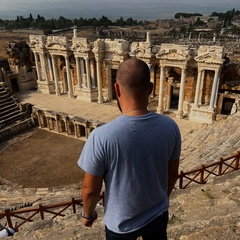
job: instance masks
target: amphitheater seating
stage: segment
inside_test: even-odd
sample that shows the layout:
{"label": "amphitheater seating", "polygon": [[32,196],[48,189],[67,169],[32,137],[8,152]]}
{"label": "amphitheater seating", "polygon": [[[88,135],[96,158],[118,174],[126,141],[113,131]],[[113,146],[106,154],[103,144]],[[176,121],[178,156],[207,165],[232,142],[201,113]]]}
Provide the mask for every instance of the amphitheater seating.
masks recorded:
{"label": "amphitheater seating", "polygon": [[25,118],[26,117],[26,113],[21,111],[16,100],[11,95],[5,88],[3,84],[0,84],[0,129],[1,129],[17,121],[17,120],[21,120]]}

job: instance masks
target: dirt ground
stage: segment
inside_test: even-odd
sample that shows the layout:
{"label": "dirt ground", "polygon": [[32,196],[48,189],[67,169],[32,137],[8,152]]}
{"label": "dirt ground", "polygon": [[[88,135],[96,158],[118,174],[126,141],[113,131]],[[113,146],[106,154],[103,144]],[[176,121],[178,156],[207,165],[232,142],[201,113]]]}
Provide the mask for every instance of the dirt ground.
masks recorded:
{"label": "dirt ground", "polygon": [[52,133],[42,129],[34,128],[34,129],[26,131],[0,144],[0,174],[3,178],[26,187],[40,188],[45,187],[53,187],[72,184],[75,183],[81,183],[83,176],[82,170],[78,167],[77,162],[85,142],[80,140]]}

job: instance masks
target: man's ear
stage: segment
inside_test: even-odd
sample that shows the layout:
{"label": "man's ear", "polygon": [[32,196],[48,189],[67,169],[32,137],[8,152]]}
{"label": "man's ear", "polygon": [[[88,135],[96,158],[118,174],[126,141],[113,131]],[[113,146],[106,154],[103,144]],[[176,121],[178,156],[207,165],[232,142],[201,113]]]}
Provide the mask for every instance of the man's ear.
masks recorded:
{"label": "man's ear", "polygon": [[120,88],[118,83],[114,83],[114,86],[117,98],[118,96],[119,98],[121,94],[120,93]]}

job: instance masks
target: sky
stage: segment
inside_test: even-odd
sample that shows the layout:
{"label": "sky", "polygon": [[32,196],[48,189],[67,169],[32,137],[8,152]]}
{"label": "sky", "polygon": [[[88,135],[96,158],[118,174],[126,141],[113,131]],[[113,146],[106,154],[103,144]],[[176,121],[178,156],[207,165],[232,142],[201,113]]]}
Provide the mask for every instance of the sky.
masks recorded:
{"label": "sky", "polygon": [[174,18],[175,13],[179,12],[190,13],[200,13],[204,15],[209,15],[213,12],[225,12],[234,8],[240,11],[240,0],[144,0],[70,0],[0,0],[0,19],[14,19],[18,16],[28,17],[31,12],[33,18],[36,18],[37,14],[46,18],[47,19],[52,18],[57,19],[61,16],[71,19],[83,17],[84,18],[92,18],[94,17],[99,18],[105,16],[112,20],[115,20],[121,17],[125,19],[131,17],[137,20],[153,20],[170,18]]}

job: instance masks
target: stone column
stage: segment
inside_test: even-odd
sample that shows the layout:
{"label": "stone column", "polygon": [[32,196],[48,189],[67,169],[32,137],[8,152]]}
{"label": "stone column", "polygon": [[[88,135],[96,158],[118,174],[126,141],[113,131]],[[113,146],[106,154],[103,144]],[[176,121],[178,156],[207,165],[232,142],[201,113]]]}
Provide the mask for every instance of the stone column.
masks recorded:
{"label": "stone column", "polygon": [[38,54],[34,52],[34,55],[36,67],[38,78],[37,80],[40,81],[42,81],[41,73],[39,64],[38,59]]}
{"label": "stone column", "polygon": [[101,64],[100,59],[95,60],[97,61],[97,75],[98,91],[98,103],[103,103],[102,87],[102,79],[101,68]]}
{"label": "stone column", "polygon": [[87,88],[91,89],[91,85],[90,72],[89,59],[87,56],[85,59],[84,57],[86,69],[87,84]]}
{"label": "stone column", "polygon": [[183,67],[182,70],[181,79],[180,90],[179,99],[178,108],[178,112],[177,117],[181,118],[179,119],[183,118],[183,109],[184,93],[185,84],[186,72],[186,67]]}
{"label": "stone column", "polygon": [[28,72],[26,64],[25,66],[24,64],[23,69],[24,75],[26,80],[28,80]]}
{"label": "stone column", "polygon": [[46,81],[47,77],[45,76],[47,76],[46,71],[46,66],[45,57],[44,53],[42,53],[40,54],[40,58],[42,69],[42,75],[44,80]]}
{"label": "stone column", "polygon": [[47,54],[48,65],[49,73],[50,78],[49,81],[53,81],[53,72],[52,67],[51,58],[50,54]]}
{"label": "stone column", "polygon": [[66,70],[67,75],[68,89],[68,95],[71,99],[73,96],[73,86],[71,77],[70,68],[69,57],[67,56],[65,56]]}
{"label": "stone column", "polygon": [[90,59],[90,72],[91,84],[92,88],[95,88],[96,87],[95,78],[95,66],[94,62],[95,60],[94,59]]}
{"label": "stone column", "polygon": [[[153,68],[151,64],[148,64],[149,69],[150,73],[150,80],[153,84],[154,86],[154,65]],[[153,89],[150,95],[151,98],[155,97],[154,96],[154,87],[153,85]]]}
{"label": "stone column", "polygon": [[42,128],[42,124],[41,119],[38,111],[37,113],[38,123],[40,128]]}
{"label": "stone column", "polygon": [[84,61],[83,58],[80,58],[80,65],[81,79],[81,87],[86,87],[84,79],[85,73]]}
{"label": "stone column", "polygon": [[78,126],[75,122],[74,126],[74,130],[75,138],[78,138],[78,133],[77,135],[78,127]]}
{"label": "stone column", "polygon": [[163,114],[163,100],[164,88],[165,72],[165,67],[163,66],[159,67],[161,68],[160,78],[159,93],[159,101],[157,111],[157,113],[162,114]]}
{"label": "stone column", "polygon": [[59,85],[58,78],[58,73],[56,65],[56,57],[54,54],[52,57],[52,62],[54,77],[55,85],[55,89],[56,95],[60,95]]}
{"label": "stone column", "polygon": [[213,84],[212,88],[211,97],[210,101],[209,110],[213,110],[214,108],[215,101],[216,95],[216,91],[218,91],[219,77],[219,69],[216,69],[215,72]]}
{"label": "stone column", "polygon": [[107,75],[108,87],[108,100],[114,99],[113,98],[113,88],[112,83],[113,85],[112,80],[111,68],[108,66],[106,67],[107,71]]}
{"label": "stone column", "polygon": [[195,93],[194,106],[196,109],[199,105],[200,90],[202,79],[202,75],[203,71],[201,68],[198,72],[198,75],[196,88]]}
{"label": "stone column", "polygon": [[60,133],[59,124],[59,120],[57,115],[56,118],[56,129],[57,133]]}
{"label": "stone column", "polygon": [[82,79],[81,79],[80,64],[80,58],[79,57],[75,57],[76,61],[76,68],[77,76],[78,86],[79,90],[81,87]]}
{"label": "stone column", "polygon": [[201,79],[200,92],[198,105],[201,106],[202,105],[202,101],[203,93],[204,84],[205,70],[203,70]]}

